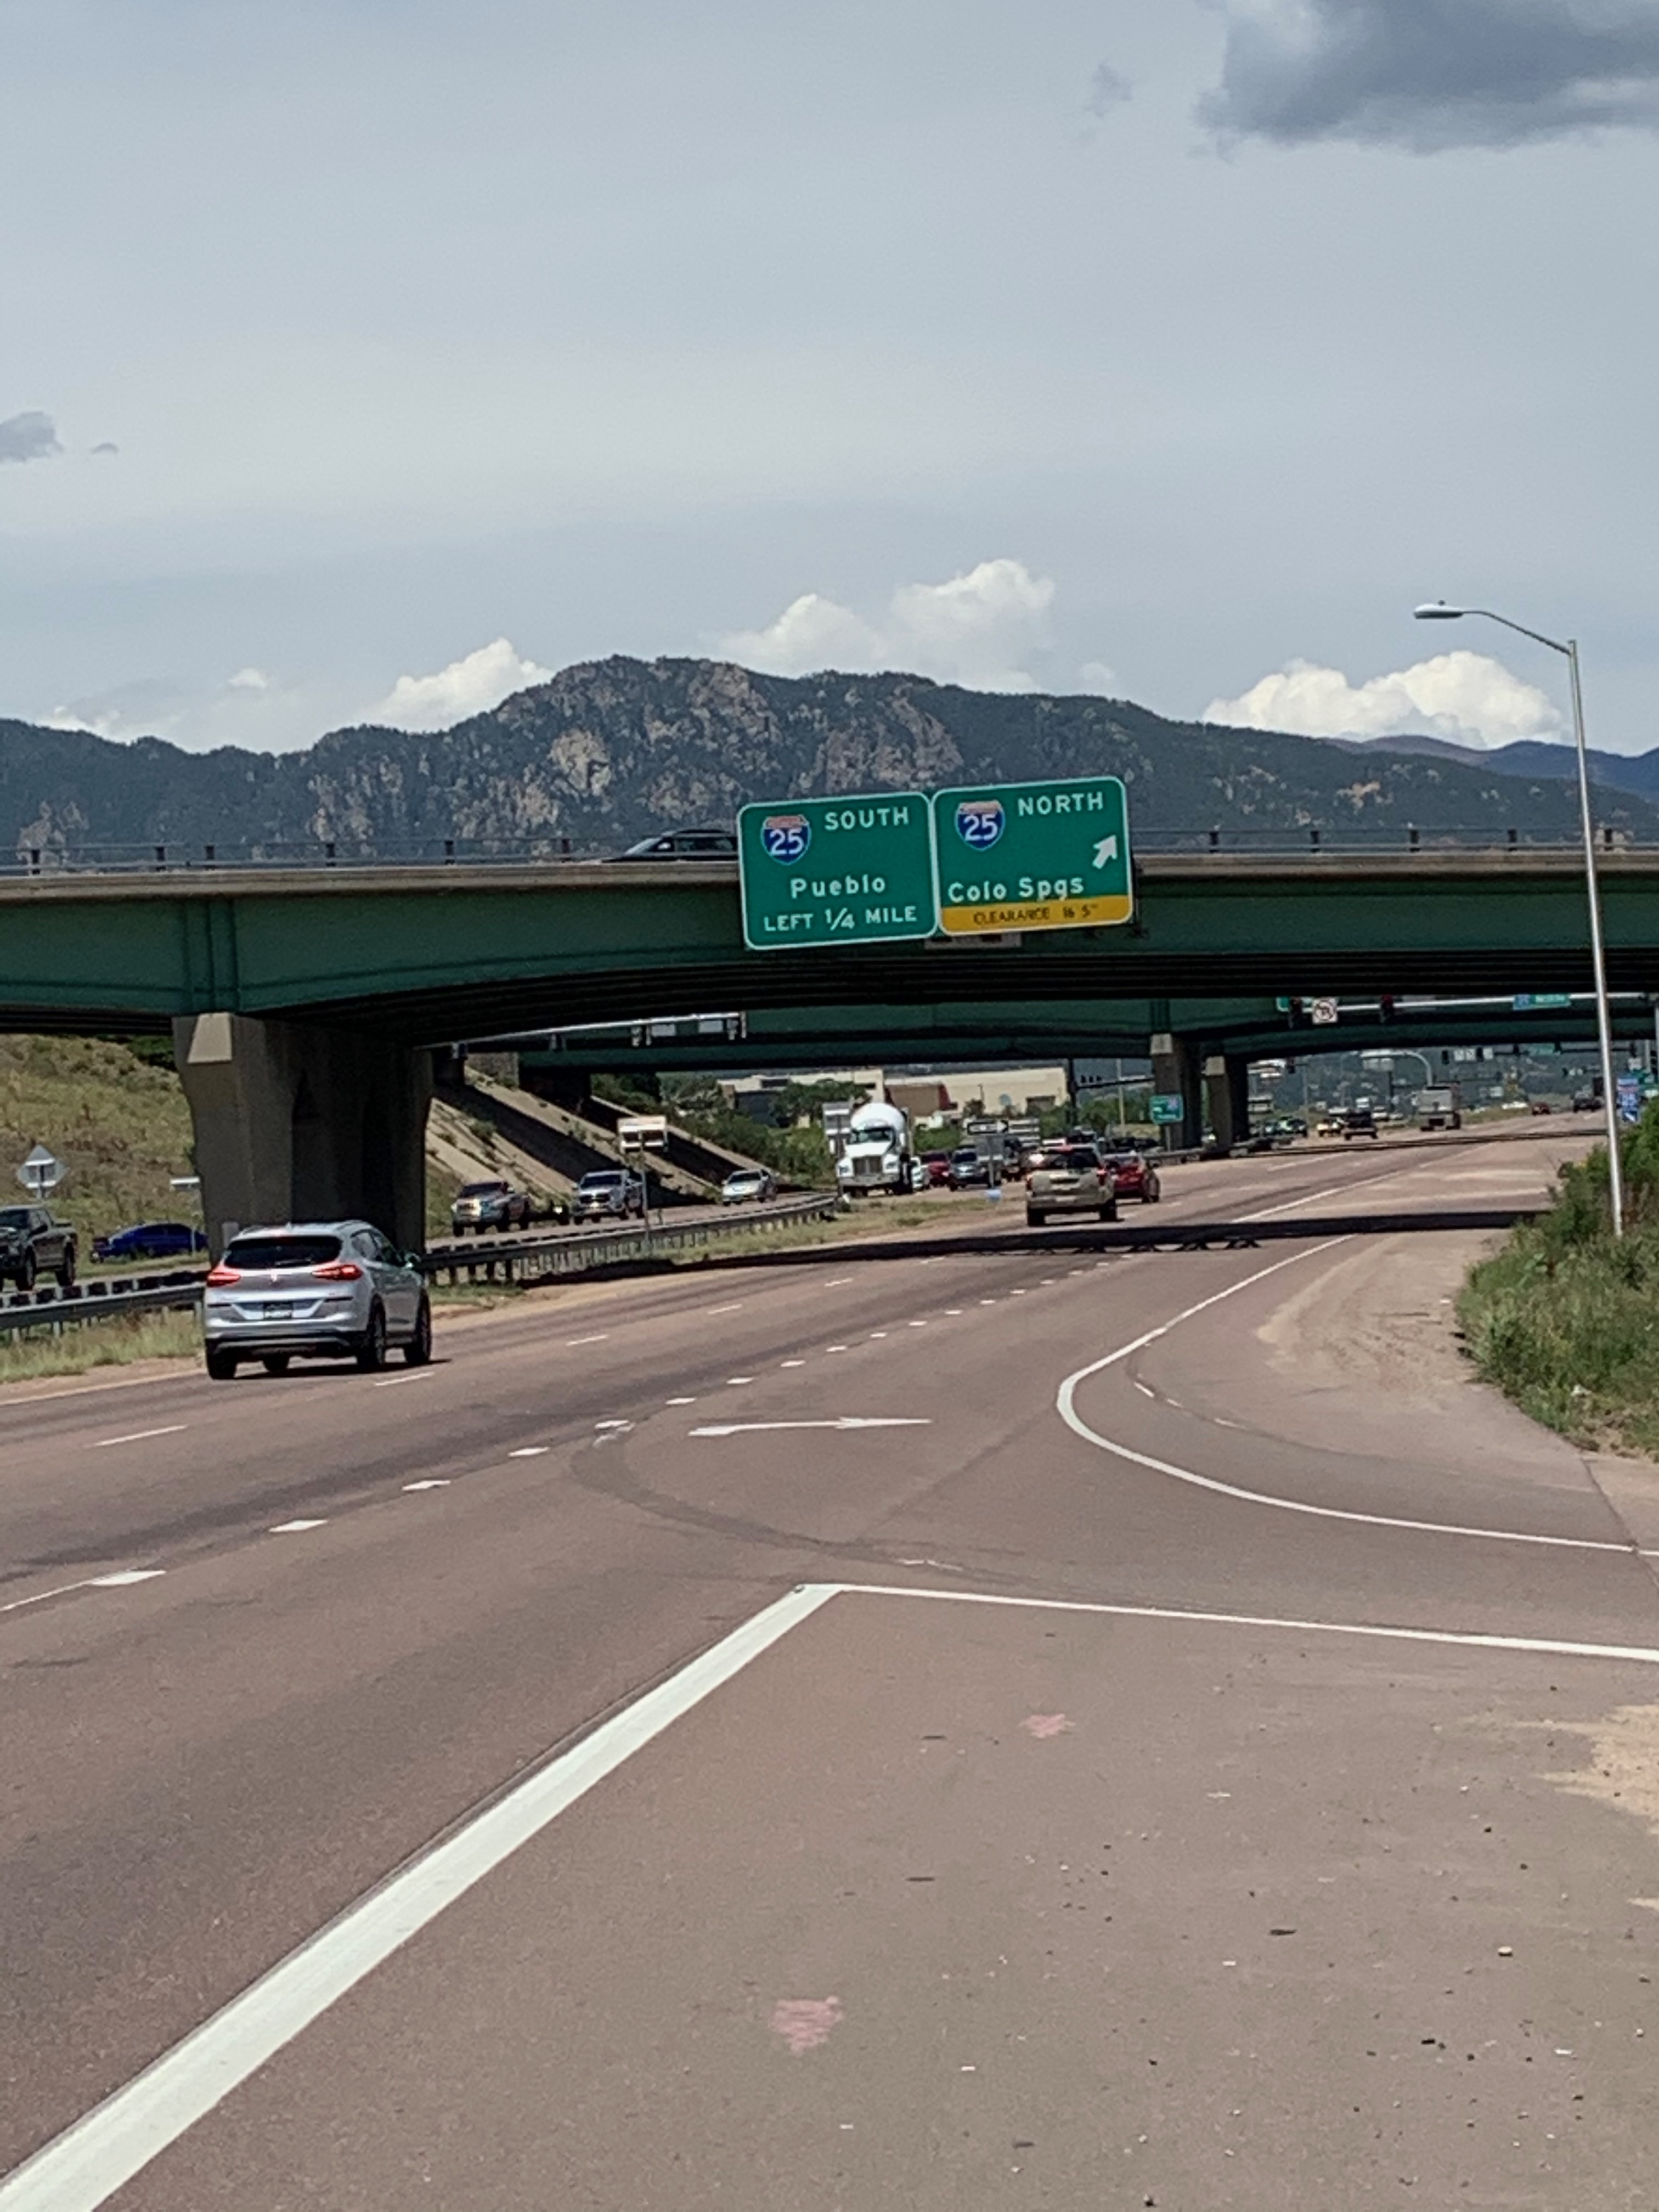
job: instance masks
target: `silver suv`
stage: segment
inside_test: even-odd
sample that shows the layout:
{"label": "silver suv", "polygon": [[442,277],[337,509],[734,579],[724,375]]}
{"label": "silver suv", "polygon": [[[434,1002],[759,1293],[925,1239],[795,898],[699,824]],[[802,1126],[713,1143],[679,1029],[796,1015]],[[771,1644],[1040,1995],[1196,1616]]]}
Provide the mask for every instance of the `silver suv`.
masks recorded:
{"label": "silver suv", "polygon": [[359,1219],[337,1223],[289,1224],[240,1231],[206,1278],[203,1310],[206,1367],[215,1379],[233,1379],[240,1361],[258,1360],[271,1375],[285,1372],[294,1357],[352,1357],[365,1372],[385,1368],[389,1346],[398,1346],[411,1367],[429,1362],[432,1350],[431,1310],[418,1258],[399,1254],[377,1228]]}
{"label": "silver suv", "polygon": [[641,1177],[630,1170],[619,1167],[591,1171],[584,1176],[573,1194],[572,1212],[576,1221],[609,1218],[625,1218],[633,1213],[644,1217],[646,1205],[644,1183]]}

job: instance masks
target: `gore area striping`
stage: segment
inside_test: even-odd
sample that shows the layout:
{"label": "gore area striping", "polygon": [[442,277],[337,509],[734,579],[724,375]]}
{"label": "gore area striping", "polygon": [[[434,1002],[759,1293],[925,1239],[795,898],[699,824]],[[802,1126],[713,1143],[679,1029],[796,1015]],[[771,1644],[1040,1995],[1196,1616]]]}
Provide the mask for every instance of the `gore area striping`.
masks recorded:
{"label": "gore area striping", "polygon": [[255,2071],[440,1913],[625,1761],[836,1595],[836,1586],[820,1583],[791,1591],[582,1740],[532,1772],[300,1947],[119,2091],[95,2107],[0,2183],[0,2212],[93,2212]]}

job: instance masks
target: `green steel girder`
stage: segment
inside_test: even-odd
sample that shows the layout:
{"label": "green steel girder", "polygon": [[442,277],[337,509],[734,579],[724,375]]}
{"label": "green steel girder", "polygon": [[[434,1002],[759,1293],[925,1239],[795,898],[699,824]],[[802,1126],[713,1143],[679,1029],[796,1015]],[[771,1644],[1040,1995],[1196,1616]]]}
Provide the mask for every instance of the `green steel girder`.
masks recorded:
{"label": "green steel girder", "polygon": [[[216,1009],[352,1024],[412,1043],[715,1009],[1025,1006],[1109,1000],[1585,989],[1589,981],[1581,860],[1567,853],[1522,850],[1247,859],[1226,854],[1151,859],[1137,868],[1137,921],[1126,928],[1031,935],[1017,945],[956,942],[801,953],[746,953],[741,942],[735,872],[726,865],[526,866],[46,877],[0,884],[0,1021],[17,1029],[156,1027],[173,1015]],[[1659,855],[1615,852],[1602,865],[1610,975],[1615,988],[1659,990]]]}

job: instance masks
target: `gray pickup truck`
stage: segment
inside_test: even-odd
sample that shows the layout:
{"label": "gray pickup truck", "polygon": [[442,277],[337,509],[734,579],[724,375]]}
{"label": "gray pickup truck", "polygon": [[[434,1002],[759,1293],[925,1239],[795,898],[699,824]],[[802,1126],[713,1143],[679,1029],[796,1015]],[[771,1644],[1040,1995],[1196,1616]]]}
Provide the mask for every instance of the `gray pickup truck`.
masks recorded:
{"label": "gray pickup truck", "polygon": [[73,1226],[58,1222],[46,1208],[33,1205],[0,1206],[0,1280],[9,1280],[19,1291],[30,1291],[40,1274],[52,1274],[65,1290],[75,1283],[78,1257],[78,1237]]}

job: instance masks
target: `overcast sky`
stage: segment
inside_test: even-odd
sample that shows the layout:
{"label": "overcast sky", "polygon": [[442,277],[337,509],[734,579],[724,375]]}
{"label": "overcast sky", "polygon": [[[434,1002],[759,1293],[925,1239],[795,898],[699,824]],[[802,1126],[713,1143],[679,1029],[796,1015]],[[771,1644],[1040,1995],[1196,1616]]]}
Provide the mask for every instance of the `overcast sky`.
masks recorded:
{"label": "overcast sky", "polygon": [[1659,0],[0,0],[0,713],[206,744],[292,745],[368,715],[435,727],[573,659],[724,653],[776,671],[900,665],[983,686],[1106,691],[1162,710],[1319,731],[1431,729],[1477,741],[1559,732],[1559,664],[1489,625],[1414,626],[1418,599],[1468,599],[1583,642],[1591,740],[1627,751],[1658,744]]}

